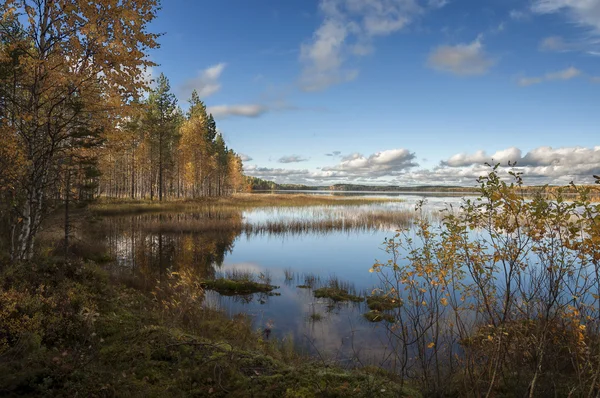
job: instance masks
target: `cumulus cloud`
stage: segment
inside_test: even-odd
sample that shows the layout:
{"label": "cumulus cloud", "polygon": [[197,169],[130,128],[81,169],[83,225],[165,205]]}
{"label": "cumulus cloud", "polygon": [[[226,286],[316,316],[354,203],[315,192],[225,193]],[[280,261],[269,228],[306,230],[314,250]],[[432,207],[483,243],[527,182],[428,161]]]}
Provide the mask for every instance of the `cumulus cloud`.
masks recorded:
{"label": "cumulus cloud", "polygon": [[193,90],[197,91],[200,98],[206,98],[216,93],[221,89],[221,85],[219,79],[226,66],[226,63],[220,63],[198,72],[197,76],[184,82],[181,88],[181,92],[186,98],[190,96]]}
{"label": "cumulus cloud", "polygon": [[349,177],[366,177],[370,178],[386,176],[392,176],[400,174],[411,168],[419,166],[415,161],[416,154],[406,149],[393,149],[375,153],[367,157],[361,154],[356,153],[343,157],[340,163],[332,167],[323,167],[322,171],[333,171]]}
{"label": "cumulus cloud", "polygon": [[442,71],[464,76],[485,74],[496,62],[486,54],[482,41],[482,37],[480,36],[471,43],[465,43],[452,46],[448,45],[439,46],[430,53],[427,64],[431,68]]}
{"label": "cumulus cloud", "polygon": [[478,164],[490,163],[501,163],[514,162],[521,159],[521,152],[517,147],[512,147],[504,150],[498,151],[492,155],[487,155],[485,151],[481,150],[471,154],[462,153],[454,155],[447,160],[440,163],[444,166],[457,167],[470,166]]}
{"label": "cumulus cloud", "polygon": [[341,155],[341,151],[333,151],[333,152],[325,154],[327,156],[332,157],[336,157]]}
{"label": "cumulus cloud", "polygon": [[306,184],[310,185],[342,183],[374,184],[388,183],[393,178],[399,176],[418,165],[415,161],[416,155],[406,149],[392,149],[366,156],[356,153],[342,158],[337,165],[329,167],[322,167],[315,170],[260,167],[252,165],[244,168],[246,174],[253,176],[271,180],[281,183]]}
{"label": "cumulus cloud", "polygon": [[281,157],[278,161],[280,163],[297,163],[307,161],[308,159],[303,157],[299,155],[288,155],[290,156],[285,156]]}
{"label": "cumulus cloud", "polygon": [[238,154],[243,162],[249,162],[253,160],[253,158],[248,155],[241,153]]}
{"label": "cumulus cloud", "polygon": [[[252,165],[244,168],[246,174],[282,183],[317,185],[329,185],[337,183],[403,185],[449,185],[474,186],[478,177],[489,174],[490,169],[485,163],[493,164],[500,163],[499,173],[501,177],[507,177],[510,170],[520,171],[524,173],[525,183],[530,185],[545,184],[567,184],[571,181],[578,183],[593,183],[593,174],[600,175],[600,146],[588,148],[579,146],[554,148],[547,146],[541,146],[525,152],[516,147],[511,147],[488,154],[482,150],[471,153],[460,153],[440,162],[437,166],[421,170],[415,162],[416,155],[405,149],[392,149],[365,156],[356,153],[342,158],[337,165],[313,170],[303,169],[271,168]],[[508,162],[517,164],[509,167]]]}
{"label": "cumulus cloud", "polygon": [[563,70],[548,73],[543,76],[533,77],[523,77],[519,79],[517,83],[521,86],[528,86],[541,83],[545,81],[570,80],[581,75],[582,73],[580,70],[574,67],[570,67]]}
{"label": "cumulus cloud", "polygon": [[472,154],[463,153],[454,155],[447,160],[441,162],[439,166],[427,172],[421,171],[421,177],[430,176],[435,176],[440,179],[451,180],[453,175],[460,177],[476,177],[485,172],[484,162],[491,164],[500,163],[505,173],[508,168],[508,162],[516,162],[515,168],[524,173],[527,184],[559,183],[563,184],[571,181],[591,183],[591,175],[600,173],[600,146],[591,148],[581,147],[566,147],[554,148],[547,146],[542,146],[534,149],[524,154],[520,149],[513,147],[498,151],[493,154],[489,155],[484,151],[478,151]]}
{"label": "cumulus cloud", "polygon": [[300,79],[300,86],[307,91],[314,91],[321,90],[332,85],[350,81],[355,79],[359,73],[357,68],[348,64],[354,58],[368,55],[374,51],[374,42],[377,37],[388,36],[401,30],[407,26],[419,15],[430,9],[440,8],[447,4],[445,0],[320,0],[319,9],[322,19],[320,26],[314,32],[311,39],[300,46],[300,60],[304,66]]}

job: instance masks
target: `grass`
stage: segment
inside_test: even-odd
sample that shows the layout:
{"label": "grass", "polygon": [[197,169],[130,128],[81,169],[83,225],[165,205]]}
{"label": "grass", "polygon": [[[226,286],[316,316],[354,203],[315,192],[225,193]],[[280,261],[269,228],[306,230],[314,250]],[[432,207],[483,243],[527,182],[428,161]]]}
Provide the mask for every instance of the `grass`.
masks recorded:
{"label": "grass", "polygon": [[292,281],[294,278],[295,273],[294,272],[292,269],[292,268],[287,267],[289,268],[284,269],[284,277],[285,281]]}
{"label": "grass", "polygon": [[173,199],[163,202],[144,200],[102,198],[90,207],[95,213],[108,216],[113,215],[136,214],[154,212],[176,212],[181,213],[201,211],[205,209],[217,207],[226,210],[244,210],[267,207],[299,207],[327,205],[332,206],[354,206],[382,202],[399,201],[401,200],[367,197],[344,197],[331,195],[277,194],[264,195],[260,194],[237,194],[230,197],[212,198],[201,198],[194,200],[179,200]]}
{"label": "grass", "polygon": [[206,289],[215,291],[223,295],[247,295],[257,293],[268,293],[272,294],[273,290],[278,289],[278,286],[271,285],[271,278],[269,274],[261,274],[257,277],[252,273],[247,271],[233,270],[225,272],[224,276],[220,276],[213,280],[205,280],[200,282],[201,287]]}
{"label": "grass", "polygon": [[299,284],[298,283],[297,288],[306,289],[313,289],[318,285],[321,283],[321,279],[318,275],[311,273],[304,273],[306,274],[298,275],[298,282],[302,281],[303,282]]}
{"label": "grass", "polygon": [[140,220],[139,227],[145,231],[156,233],[196,233],[226,231],[232,231],[249,235],[274,234],[302,234],[310,232],[363,231],[370,231],[382,229],[394,230],[406,227],[410,224],[414,216],[414,212],[406,211],[360,211],[350,208],[346,211],[334,211],[330,209],[319,209],[314,218],[286,219],[279,218],[260,222],[245,221],[240,210],[222,209],[198,209],[196,213],[169,213],[171,212],[161,213],[160,217],[155,216]]}
{"label": "grass", "polygon": [[317,289],[313,291],[315,298],[326,298],[331,300],[335,302],[360,302],[365,301],[361,296],[353,295],[344,290],[336,288],[326,287]]}
{"label": "grass", "polygon": [[406,211],[372,211],[355,214],[342,214],[344,213],[329,215],[328,219],[315,219],[311,218],[307,219],[283,220],[270,220],[258,223],[249,223],[245,222],[241,226],[242,231],[249,235],[256,234],[274,233],[281,234],[302,234],[310,232],[361,231],[371,231],[383,229],[387,229],[394,230],[406,227],[412,222],[414,216],[414,212]]}
{"label": "grass", "polygon": [[370,310],[382,312],[381,311],[391,310],[397,308],[398,308],[402,305],[399,300],[388,296],[378,295],[374,295],[367,297],[367,304]]}
{"label": "grass", "polygon": [[329,299],[334,302],[363,302],[364,298],[356,293],[356,289],[350,283],[341,281],[335,277],[331,277],[328,281],[326,286],[314,290],[313,293],[316,298],[324,298]]}
{"label": "grass", "polygon": [[375,310],[373,310],[363,314],[363,317],[369,321],[370,322],[375,323],[380,322],[385,320],[386,322],[393,323],[395,322],[395,317],[389,314],[383,313],[379,311]]}

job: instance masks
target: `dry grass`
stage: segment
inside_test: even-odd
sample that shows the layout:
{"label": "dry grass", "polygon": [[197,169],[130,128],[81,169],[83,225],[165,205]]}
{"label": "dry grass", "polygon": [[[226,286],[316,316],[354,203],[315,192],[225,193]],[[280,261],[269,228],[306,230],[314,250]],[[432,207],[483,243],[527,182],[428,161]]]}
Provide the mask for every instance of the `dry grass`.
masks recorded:
{"label": "dry grass", "polygon": [[328,213],[327,209],[322,210],[325,217],[292,219],[276,219],[263,221],[251,222],[244,220],[241,213],[229,210],[219,209],[223,212],[201,213],[196,214],[192,217],[171,217],[167,215],[161,219],[147,220],[139,226],[149,232],[174,233],[189,233],[227,231],[243,232],[248,235],[265,234],[301,234],[311,232],[370,231],[385,229],[394,230],[409,227],[415,213],[410,211],[370,211],[344,214],[343,212]]}
{"label": "dry grass", "polygon": [[352,206],[377,203],[398,201],[402,200],[368,197],[351,197],[328,195],[288,194],[237,194],[229,197],[213,198],[202,198],[194,200],[171,200],[162,202],[145,200],[117,199],[101,198],[90,208],[99,215],[117,215],[162,212],[194,213],[211,208],[218,208],[222,210],[243,210],[267,207],[296,207],[319,206]]}

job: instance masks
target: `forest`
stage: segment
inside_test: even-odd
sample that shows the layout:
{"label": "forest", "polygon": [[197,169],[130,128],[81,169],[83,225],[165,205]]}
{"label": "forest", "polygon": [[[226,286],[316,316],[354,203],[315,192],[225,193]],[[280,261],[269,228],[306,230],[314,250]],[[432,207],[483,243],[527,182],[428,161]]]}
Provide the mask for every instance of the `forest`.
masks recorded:
{"label": "forest", "polygon": [[[143,73],[154,64],[146,58],[146,50],[157,47],[159,35],[147,32],[146,27],[153,19],[157,3],[153,1],[129,1],[116,5],[111,3],[87,4],[38,1],[32,2],[9,1],[2,5],[0,56],[0,191],[1,199],[0,216],[4,230],[1,246],[14,259],[32,259],[37,232],[46,217],[60,206],[69,212],[69,207],[102,196],[159,200],[227,195],[245,189],[241,158],[228,148],[214,121],[195,91],[189,100],[189,110],[183,114],[164,74],[151,83]],[[64,240],[69,239],[68,214]],[[22,25],[20,17],[27,17],[28,24]]]}

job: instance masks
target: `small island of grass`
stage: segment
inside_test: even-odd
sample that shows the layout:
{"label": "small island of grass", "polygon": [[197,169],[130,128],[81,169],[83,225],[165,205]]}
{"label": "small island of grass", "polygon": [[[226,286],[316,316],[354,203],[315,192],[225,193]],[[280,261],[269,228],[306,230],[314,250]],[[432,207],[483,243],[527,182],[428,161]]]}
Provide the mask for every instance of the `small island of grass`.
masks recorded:
{"label": "small island of grass", "polygon": [[345,290],[340,288],[332,287],[325,287],[314,290],[314,296],[317,298],[326,298],[331,300],[335,302],[361,302],[365,300],[362,297],[352,294]]}
{"label": "small island of grass", "polygon": [[382,311],[390,310],[398,308],[402,305],[401,301],[396,298],[387,296],[375,295],[367,297],[367,304],[370,310],[381,312]]}
{"label": "small island of grass", "polygon": [[242,281],[223,278],[212,280],[206,280],[201,282],[201,286],[206,289],[215,291],[223,295],[244,295],[256,293],[270,293],[279,287],[269,284],[253,281]]}
{"label": "small island of grass", "polygon": [[370,322],[375,323],[380,322],[385,320],[386,321],[390,323],[394,323],[395,319],[393,315],[388,314],[375,310],[373,310],[363,314],[363,317]]}

